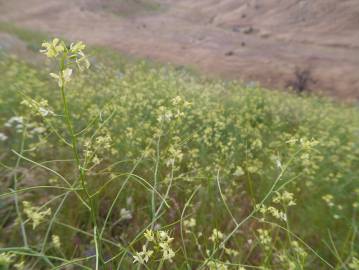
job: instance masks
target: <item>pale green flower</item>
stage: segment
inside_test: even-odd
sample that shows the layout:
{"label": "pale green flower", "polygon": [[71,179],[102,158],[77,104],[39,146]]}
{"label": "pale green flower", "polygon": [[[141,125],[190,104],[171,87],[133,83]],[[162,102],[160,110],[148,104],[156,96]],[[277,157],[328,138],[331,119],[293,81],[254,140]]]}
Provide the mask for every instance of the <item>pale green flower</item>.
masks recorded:
{"label": "pale green flower", "polygon": [[27,201],[23,201],[24,212],[31,221],[32,221],[33,225],[33,229],[35,229],[38,225],[44,221],[45,217],[51,215],[51,208],[47,208],[49,209],[42,211],[41,212],[39,207],[35,207],[31,205],[31,203]]}
{"label": "pale green flower", "polygon": [[225,264],[221,262],[217,261],[210,261],[208,264],[208,266],[209,270],[228,270],[228,266]]}
{"label": "pale green flower", "polygon": [[174,238],[171,238],[166,231],[158,231],[157,234],[158,241],[163,242],[169,243],[173,241]]}
{"label": "pale green flower", "polygon": [[216,229],[213,229],[212,234],[209,238],[209,240],[211,240],[213,242],[217,242],[223,239],[224,237],[223,233],[220,231]]}
{"label": "pale green flower", "polygon": [[325,194],[327,195],[322,196],[322,199],[326,202],[329,207],[333,207],[334,205],[334,199],[333,195],[329,194]]}
{"label": "pale green flower", "polygon": [[59,236],[57,235],[52,235],[52,244],[53,244],[55,248],[60,249],[61,247],[61,241]]}
{"label": "pale green flower", "polygon": [[86,45],[81,41],[79,41],[75,43],[71,43],[70,46],[70,51],[73,53],[79,53],[83,51],[86,47]]}
{"label": "pale green flower", "polygon": [[82,51],[81,51],[77,54],[81,57],[77,57],[75,61],[79,70],[82,71],[89,68],[90,67],[90,63],[88,59]]}
{"label": "pale green flower", "polygon": [[288,206],[292,206],[296,205],[294,198],[294,194],[287,191],[285,191],[282,193],[276,192],[276,196],[272,199],[273,202],[278,204],[283,203]]}
{"label": "pale green flower", "polygon": [[233,175],[239,177],[245,174],[245,173],[242,167],[241,166],[237,166],[235,172],[234,171]]}
{"label": "pale green flower", "polygon": [[57,80],[59,87],[61,87],[65,85],[65,84],[71,80],[72,70],[73,69],[67,68],[58,74],[52,73],[50,73],[50,76],[56,80]]}
{"label": "pale green flower", "polygon": [[152,230],[146,230],[144,234],[145,238],[150,242],[154,242],[155,240],[155,236]]}
{"label": "pale green flower", "polygon": [[45,54],[47,57],[52,58],[57,57],[59,54],[65,50],[65,48],[62,41],[61,43],[58,38],[55,38],[51,43],[47,42],[42,43],[42,47],[44,47],[44,49],[40,50],[40,52]]}
{"label": "pale green flower", "polygon": [[359,270],[359,259],[358,259],[355,257],[354,256],[352,260],[350,264],[349,262],[349,268],[355,270]]}
{"label": "pale green flower", "polygon": [[144,264],[148,262],[150,257],[152,256],[153,252],[152,250],[147,250],[146,246],[144,244],[142,247],[142,251],[140,252],[136,252],[136,255],[133,255],[134,260],[133,263],[135,263],[137,262],[141,264]]}
{"label": "pale green flower", "polygon": [[184,226],[187,227],[195,227],[196,225],[196,220],[193,218],[188,219],[190,220],[185,220],[183,223]]}
{"label": "pale green flower", "polygon": [[13,266],[18,270],[25,270],[25,261],[21,261],[17,263]]}
{"label": "pale green flower", "polygon": [[0,269],[10,269],[8,268],[13,261],[15,256],[15,255],[8,252],[4,252],[6,253],[0,253]]}
{"label": "pale green flower", "polygon": [[171,262],[173,257],[175,256],[175,253],[169,245],[169,243],[167,242],[163,242],[159,244],[159,245],[162,250],[162,254],[163,252],[162,258],[165,260],[169,260]]}

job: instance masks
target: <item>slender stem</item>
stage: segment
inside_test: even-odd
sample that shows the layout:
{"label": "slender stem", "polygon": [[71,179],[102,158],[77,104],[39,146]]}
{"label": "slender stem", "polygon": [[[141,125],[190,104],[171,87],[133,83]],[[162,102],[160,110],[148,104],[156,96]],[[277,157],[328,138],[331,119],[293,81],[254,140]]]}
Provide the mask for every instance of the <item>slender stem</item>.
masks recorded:
{"label": "slender stem", "polygon": [[157,270],[161,270],[163,266],[164,262],[164,261],[165,260],[161,259],[159,264]]}
{"label": "slender stem", "polygon": [[[257,204],[256,203],[256,199],[254,194],[252,180],[251,173],[247,171],[247,180],[250,194],[253,205]],[[246,148],[245,152],[246,158],[246,163],[248,160],[248,143],[246,140]]]}
{"label": "slender stem", "polygon": [[[17,191],[18,178],[17,169],[19,167],[21,158],[22,157],[18,156],[15,167],[14,182],[14,199],[17,215],[19,219],[21,231],[24,244],[24,247],[28,248],[28,244],[26,230],[24,224],[24,223],[20,209],[19,204],[18,196]],[[21,142],[20,151],[21,155],[22,154],[24,150],[25,139],[26,133],[26,126],[23,131]]]}
{"label": "slender stem", "polygon": [[57,216],[62,208],[66,200],[70,193],[70,191],[67,191],[64,196],[57,208],[55,212],[50,221],[49,225],[45,234],[44,241],[43,239],[42,247],[40,253],[44,254],[48,238],[49,238],[50,234],[51,231],[54,223],[57,217]]}
{"label": "slender stem", "polygon": [[65,82],[63,76],[63,72],[65,68],[65,61],[67,57],[65,53],[61,60],[60,65],[60,74],[62,83],[60,89],[61,87],[61,93],[64,109],[65,119],[67,127],[71,137],[73,153],[79,173],[80,182],[83,189],[86,195],[90,207],[91,219],[96,233],[94,233],[94,239],[96,247],[97,254],[100,258],[101,264],[103,264],[103,261],[100,242],[100,238],[96,228],[98,228],[97,223],[95,211],[95,204],[93,198],[91,197],[86,184],[86,177],[85,172],[81,164],[81,163],[78,151],[78,146],[77,137],[74,131],[72,124],[71,115],[69,111],[68,104],[65,93],[65,88],[64,86]]}
{"label": "slender stem", "polygon": [[153,189],[151,193],[151,198],[152,220],[154,220],[156,216],[156,209],[155,192],[156,188],[157,190],[157,185],[158,171],[160,155],[160,145],[161,135],[159,135],[156,146],[156,161],[154,175],[154,180]]}
{"label": "slender stem", "polygon": [[241,226],[249,220],[258,212],[260,208],[267,200],[272,194],[275,190],[275,188],[280,180],[281,180],[284,174],[287,170],[287,169],[294,159],[302,150],[303,149],[299,149],[298,151],[293,154],[293,155],[282,169],[280,173],[275,180],[270,189],[266,194],[259,204],[257,204],[249,215],[236,225],[236,226],[225,238],[219,245],[218,247],[213,250],[211,255],[201,264],[199,268],[197,268],[198,270],[203,269],[218,251],[221,247],[225,245],[229,240],[238,230]]}
{"label": "slender stem", "polygon": [[107,225],[109,219],[116,204],[119,198],[122,191],[127,184],[127,183],[134,172],[139,164],[142,160],[143,157],[141,157],[141,158],[137,160],[131,171],[126,178],[120,189],[117,193],[115,198],[112,203],[107,214],[104,223],[103,221],[103,226],[101,231],[100,234],[101,240],[102,238]]}

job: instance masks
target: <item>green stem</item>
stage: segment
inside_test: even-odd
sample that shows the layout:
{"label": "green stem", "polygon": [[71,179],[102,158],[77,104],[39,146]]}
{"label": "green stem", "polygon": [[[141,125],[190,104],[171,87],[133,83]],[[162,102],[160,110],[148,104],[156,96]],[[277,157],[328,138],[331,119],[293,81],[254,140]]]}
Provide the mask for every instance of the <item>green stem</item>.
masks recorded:
{"label": "green stem", "polygon": [[[151,193],[151,201],[152,217],[152,221],[155,220],[156,216],[156,206],[155,195],[155,191],[157,188],[158,169],[159,165],[160,153],[160,144],[161,134],[158,138],[156,146],[156,161],[154,175],[154,180],[153,189]],[[152,227],[151,229],[153,229]]]}
{"label": "green stem", "polygon": [[65,88],[64,86],[65,82],[62,74],[64,70],[65,66],[65,60],[67,56],[66,53],[61,60],[60,67],[60,72],[62,83],[61,87],[61,92],[64,109],[65,119],[67,127],[71,137],[73,153],[79,173],[80,182],[83,189],[86,195],[90,207],[91,219],[94,227],[96,231],[94,234],[94,239],[96,247],[98,254],[96,255],[100,257],[100,263],[103,265],[104,260],[103,259],[101,250],[100,239],[97,229],[98,228],[97,223],[95,211],[95,204],[93,198],[91,197],[86,184],[86,176],[83,168],[81,164],[79,155],[78,150],[78,146],[77,137],[74,131],[72,124],[71,115],[69,111],[68,104],[65,93]]}
{"label": "green stem", "polygon": [[157,270],[161,270],[163,266],[164,262],[163,260],[164,259],[160,260],[160,262],[158,266]]}
{"label": "green stem", "polygon": [[[17,170],[20,164],[21,157],[19,156],[17,159],[16,164],[14,170],[15,171],[14,178],[14,199],[16,211],[19,219],[22,236],[24,244],[24,247],[27,248],[28,246],[27,236],[25,227],[21,212],[20,210],[18,196],[17,192],[18,180],[18,175]],[[23,131],[21,142],[20,151],[21,155],[22,154],[24,150],[25,139],[26,135],[26,126]]]}

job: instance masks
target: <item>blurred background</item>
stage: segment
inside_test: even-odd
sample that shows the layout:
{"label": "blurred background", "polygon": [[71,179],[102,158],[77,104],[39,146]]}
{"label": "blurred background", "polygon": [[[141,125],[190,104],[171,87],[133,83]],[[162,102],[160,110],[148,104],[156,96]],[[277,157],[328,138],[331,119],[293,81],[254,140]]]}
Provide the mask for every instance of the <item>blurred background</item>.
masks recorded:
{"label": "blurred background", "polygon": [[26,54],[26,46],[10,30],[19,27],[56,36],[62,36],[72,40],[79,39],[90,44],[110,47],[125,54],[190,68],[210,77],[241,80],[249,85],[259,83],[265,87],[283,89],[292,89],[299,92],[316,92],[342,100],[357,100],[359,96],[359,4],[357,0],[228,0],[62,0],[0,0],[0,48]]}

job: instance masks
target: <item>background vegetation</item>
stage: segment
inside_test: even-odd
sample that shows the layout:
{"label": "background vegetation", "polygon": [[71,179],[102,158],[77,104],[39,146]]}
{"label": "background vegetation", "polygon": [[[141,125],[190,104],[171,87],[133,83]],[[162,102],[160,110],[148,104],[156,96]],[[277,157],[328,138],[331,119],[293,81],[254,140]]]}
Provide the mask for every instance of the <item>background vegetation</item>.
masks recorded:
{"label": "background vegetation", "polygon": [[[313,96],[301,96],[254,87],[247,87],[235,82],[209,81],[170,67],[158,67],[145,63],[129,63],[95,49],[89,52],[91,67],[84,72],[75,71],[65,90],[74,135],[69,129],[62,97],[57,83],[48,74],[59,69],[53,62],[27,63],[13,56],[0,54],[0,164],[1,190],[0,269],[168,269],[359,269],[358,257],[359,157],[359,115],[357,107]],[[73,135],[77,138],[78,165],[74,156]],[[85,186],[78,184],[82,172],[86,175]]]}

